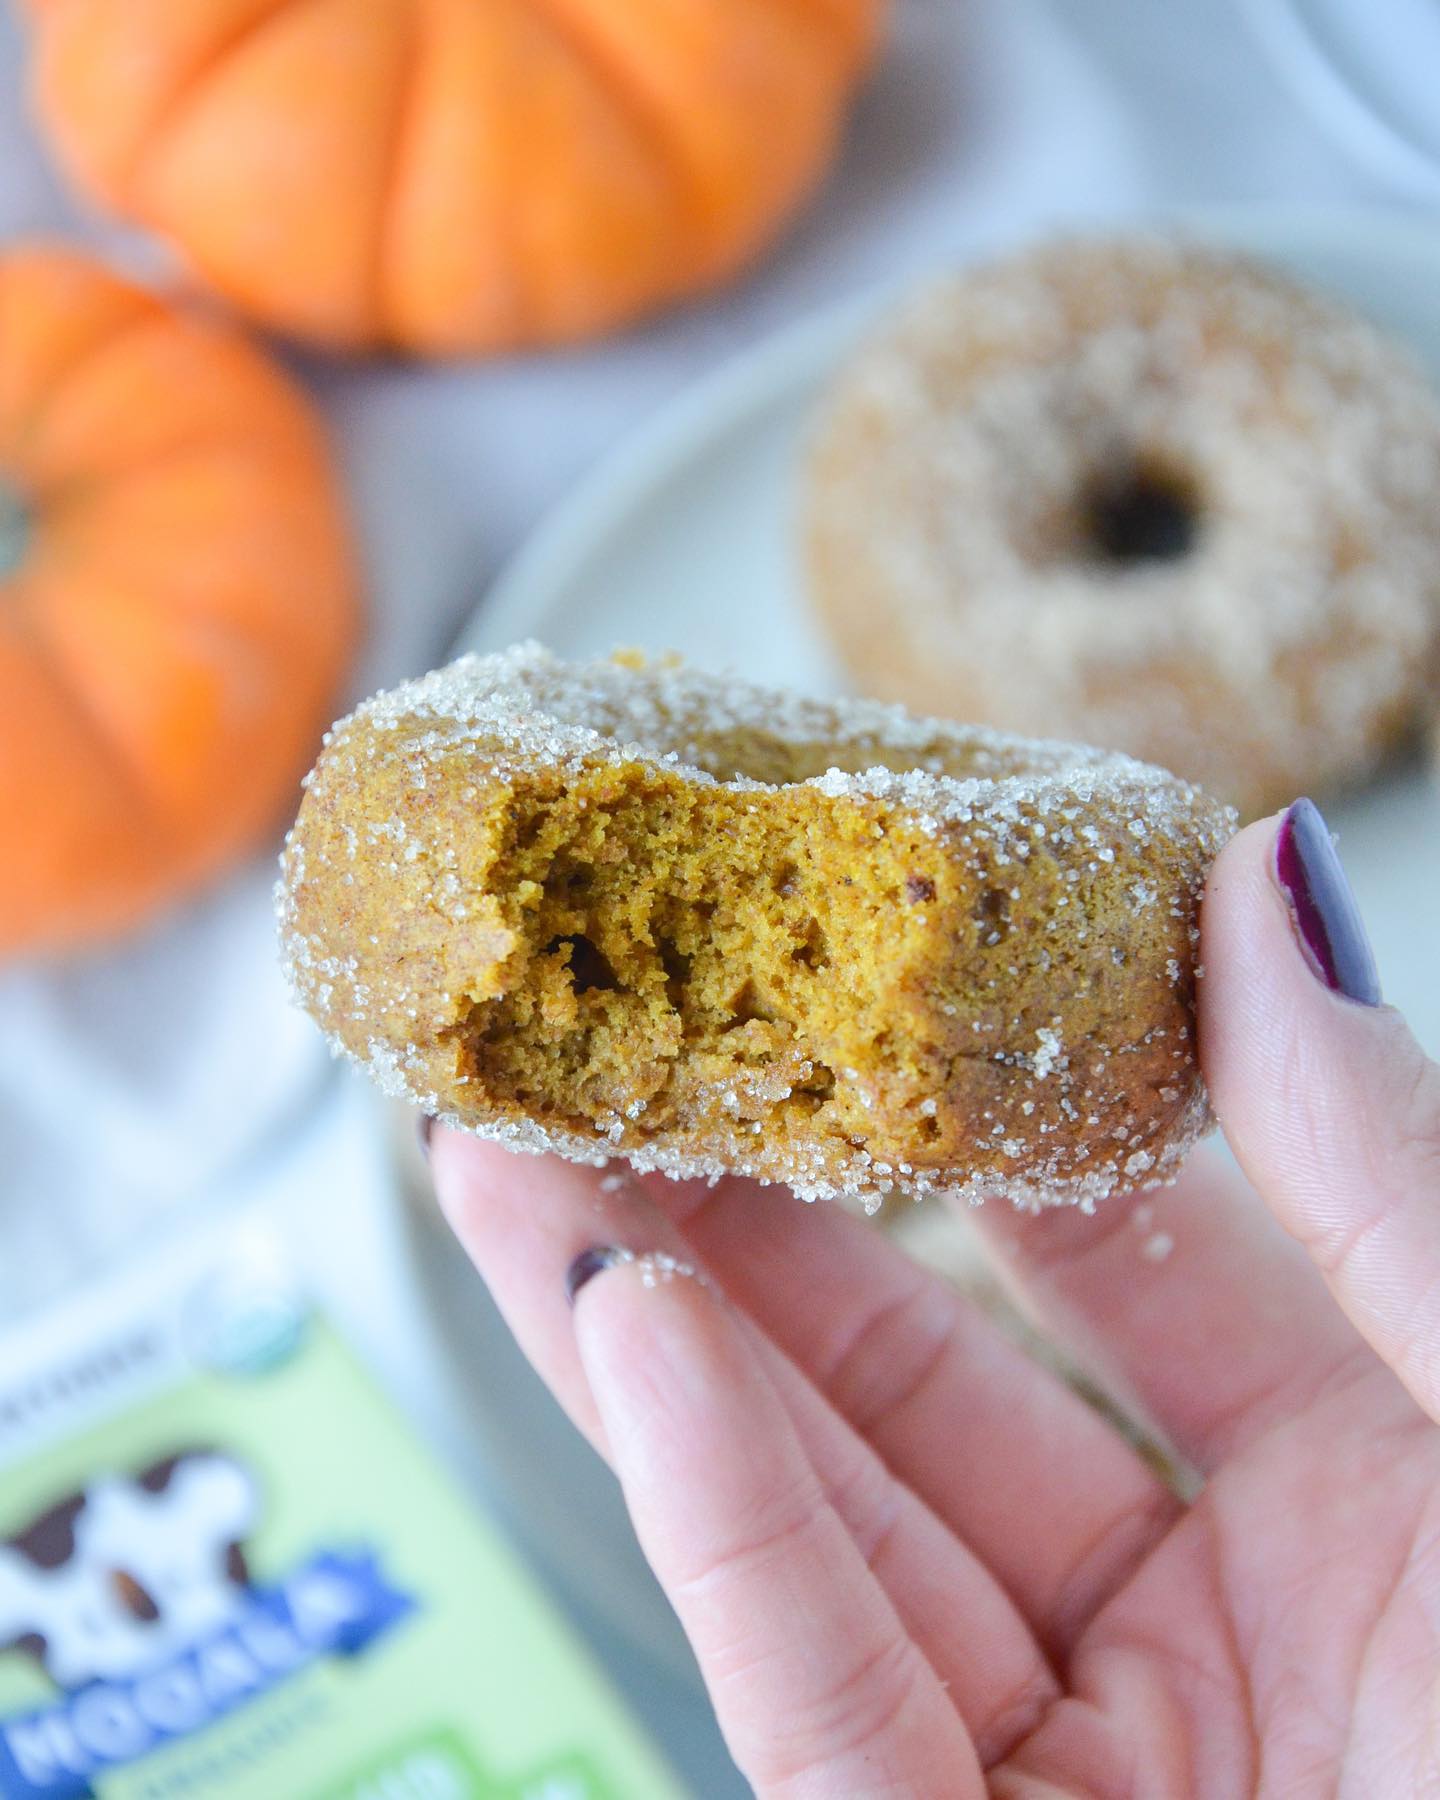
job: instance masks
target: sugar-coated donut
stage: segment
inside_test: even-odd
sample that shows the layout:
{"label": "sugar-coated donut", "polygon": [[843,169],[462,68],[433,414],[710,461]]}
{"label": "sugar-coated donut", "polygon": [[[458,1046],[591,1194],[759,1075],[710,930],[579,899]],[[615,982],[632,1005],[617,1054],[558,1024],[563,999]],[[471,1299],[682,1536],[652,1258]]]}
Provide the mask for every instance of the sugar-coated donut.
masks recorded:
{"label": "sugar-coated donut", "polygon": [[809,468],[805,524],[813,599],[846,664],[862,690],[929,711],[1108,744],[1165,765],[1253,814],[1365,776],[1432,705],[1440,616],[1440,404],[1416,363],[1377,329],[1334,302],[1245,260],[1155,237],[1056,243],[939,284],[907,305],[843,371],[823,415]]}
{"label": "sugar-coated donut", "polygon": [[787,1184],[805,1197],[847,1194],[872,1204],[894,1189],[1079,1204],[1166,1178],[1209,1119],[1192,1039],[1197,902],[1209,863],[1233,826],[1233,815],[1174,777],[1121,756],[920,720],[875,702],[819,703],[631,656],[571,667],[534,644],[455,664],[366,703],[330,735],[285,848],[278,901],[287,970],[300,1003],[387,1088],[453,1123],[525,1148],[692,1177],[734,1172]]}

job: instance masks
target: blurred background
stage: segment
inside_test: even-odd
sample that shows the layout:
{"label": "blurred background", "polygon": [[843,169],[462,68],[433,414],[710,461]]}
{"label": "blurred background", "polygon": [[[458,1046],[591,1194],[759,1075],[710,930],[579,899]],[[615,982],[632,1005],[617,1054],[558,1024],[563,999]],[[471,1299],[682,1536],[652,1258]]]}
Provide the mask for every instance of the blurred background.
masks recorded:
{"label": "blurred background", "polygon": [[[808,33],[765,25],[762,0],[636,51],[653,20],[725,8],[606,0],[575,6],[584,53],[546,41],[452,42],[396,74],[411,4],[173,5],[54,1],[0,14],[0,1175],[0,1378],[53,1307],[200,1221],[271,1207],[355,1348],[481,1510],[498,1516],[698,1795],[741,1793],[604,1477],[529,1387],[478,1285],[434,1227],[404,1132],[288,1002],[276,960],[270,896],[279,841],[325,724],[354,700],[450,654],[535,634],[563,653],[640,640],[767,677],[828,686],[836,674],[795,596],[790,481],[817,395],[883,297],[932,273],[1064,228],[1182,223],[1316,279],[1440,358],[1440,11],[1428,0],[1375,9],[1350,0],[894,0],[816,0]],[[1395,840],[1440,856],[1428,775],[1411,765],[1345,823],[1366,851],[1388,988],[1424,1021],[1440,1020],[1440,975],[1412,917],[1421,861],[1396,874]],[[677,224],[634,120],[662,94],[693,122],[691,218]],[[152,305],[103,270],[160,297],[145,357],[86,387],[82,360]],[[152,631],[150,611],[184,596],[225,594],[198,635]],[[417,167],[383,182],[385,146],[403,82]],[[526,228],[499,244],[496,194],[538,190]],[[745,36],[739,98],[711,78],[727,31]],[[27,608],[50,623],[44,658],[13,623]],[[637,101],[602,92],[633,50]],[[493,143],[466,139],[487,108],[505,113]],[[145,487],[158,457],[178,480]]]}

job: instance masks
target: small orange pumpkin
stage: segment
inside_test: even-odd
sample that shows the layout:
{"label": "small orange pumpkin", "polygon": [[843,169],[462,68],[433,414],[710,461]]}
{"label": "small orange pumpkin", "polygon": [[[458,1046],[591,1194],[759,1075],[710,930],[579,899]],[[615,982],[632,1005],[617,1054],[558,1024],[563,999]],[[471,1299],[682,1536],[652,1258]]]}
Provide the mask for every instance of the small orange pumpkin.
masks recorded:
{"label": "small orange pumpkin", "polygon": [[160,905],[188,892],[262,838],[285,810],[327,718],[356,628],[356,586],[341,507],[316,419],[293,385],[231,329],[181,314],[80,255],[28,246],[0,253],[0,955],[72,946],[131,927]]}
{"label": "small orange pumpkin", "polygon": [[204,278],[259,320],[329,347],[392,346],[426,352],[481,352],[583,339],[727,277],[772,237],[828,163],[849,93],[870,53],[885,0],[28,0],[35,23],[37,108],[79,183],[106,204],[171,236]]}

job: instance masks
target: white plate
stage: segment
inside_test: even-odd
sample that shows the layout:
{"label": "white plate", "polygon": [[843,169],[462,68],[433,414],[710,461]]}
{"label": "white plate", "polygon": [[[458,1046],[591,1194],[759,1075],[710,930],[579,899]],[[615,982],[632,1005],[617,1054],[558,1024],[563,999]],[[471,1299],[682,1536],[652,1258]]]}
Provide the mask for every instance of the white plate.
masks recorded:
{"label": "white plate", "polygon": [[[678,649],[697,664],[820,693],[840,690],[840,673],[809,618],[797,564],[793,521],[797,462],[817,400],[835,369],[889,298],[874,295],[815,316],[759,346],[690,390],[602,463],[537,533],[478,610],[458,647],[489,651],[533,635],[564,655],[599,654],[623,644]],[[1432,1053],[1440,1054],[1440,936],[1431,923],[1440,882],[1440,787],[1418,767],[1396,775],[1330,812],[1376,946],[1387,996],[1401,1006]],[[1304,213],[1259,211],[1187,217],[1191,233],[1263,257],[1348,300],[1412,345],[1440,381],[1440,232],[1392,216],[1350,212]]]}
{"label": "white plate", "polygon": [[1243,8],[1281,73],[1312,112],[1379,175],[1418,196],[1440,197],[1440,107],[1435,94],[1440,71],[1440,0],[1332,0],[1243,0]]}

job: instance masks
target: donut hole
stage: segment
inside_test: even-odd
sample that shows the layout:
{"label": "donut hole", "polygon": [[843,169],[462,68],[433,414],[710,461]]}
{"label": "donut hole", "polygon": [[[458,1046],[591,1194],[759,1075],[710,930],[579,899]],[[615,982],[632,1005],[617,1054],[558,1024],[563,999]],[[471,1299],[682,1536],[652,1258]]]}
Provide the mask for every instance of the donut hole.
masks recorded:
{"label": "donut hole", "polygon": [[1091,485],[1081,505],[1081,532],[1087,558],[1115,568],[1127,568],[1135,565],[1181,561],[1193,551],[1200,531],[1200,498],[1194,482],[1178,470],[1151,463],[1140,463],[1105,476]]}

